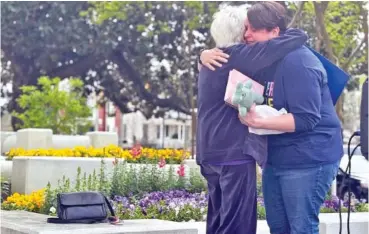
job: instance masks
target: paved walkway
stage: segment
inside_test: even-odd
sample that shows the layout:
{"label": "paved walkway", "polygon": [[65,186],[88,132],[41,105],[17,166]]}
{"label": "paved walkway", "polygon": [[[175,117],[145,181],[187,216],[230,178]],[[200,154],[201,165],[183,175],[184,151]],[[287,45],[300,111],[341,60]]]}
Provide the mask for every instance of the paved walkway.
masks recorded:
{"label": "paved walkway", "polygon": [[[268,225],[267,224],[265,220],[259,220],[257,226],[257,234],[270,234]],[[187,223],[190,228],[195,227],[199,230],[198,234],[206,234],[206,229],[205,222],[194,222],[192,223]]]}
{"label": "paved walkway", "polygon": [[[320,234],[339,234],[339,213],[321,213],[319,216],[320,221],[319,230]],[[355,213],[351,213],[350,224],[350,233],[355,234],[369,234],[369,225],[368,221],[369,213],[365,212],[362,213],[359,212]],[[259,220],[257,226],[257,234],[270,234],[269,228],[265,220]],[[189,228],[198,228],[198,234],[206,234],[205,222],[195,222],[191,223],[187,223]],[[347,234],[347,213],[342,213],[342,234]]]}

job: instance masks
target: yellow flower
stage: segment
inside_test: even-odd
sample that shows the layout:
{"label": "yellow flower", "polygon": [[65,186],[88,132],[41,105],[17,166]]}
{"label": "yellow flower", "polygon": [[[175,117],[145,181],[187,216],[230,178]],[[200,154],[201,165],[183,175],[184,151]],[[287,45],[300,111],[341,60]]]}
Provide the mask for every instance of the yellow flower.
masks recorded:
{"label": "yellow flower", "polygon": [[15,193],[7,198],[7,200],[2,204],[10,205],[16,208],[17,209],[33,211],[36,211],[36,209],[40,209],[43,206],[45,197],[44,198],[45,190],[46,189],[41,189],[41,190],[33,192],[32,193],[27,195],[16,193]]}
{"label": "yellow flower", "polygon": [[150,160],[158,160],[158,161],[162,159],[179,161],[179,162],[190,157],[190,152],[184,150],[170,149],[164,149],[142,148],[142,152],[138,155],[133,157],[129,149],[123,149],[118,146],[114,145],[109,145],[102,148],[97,148],[91,147],[87,148],[83,146],[77,146],[73,148],[57,149],[50,148],[48,149],[37,149],[27,150],[20,148],[12,148],[7,154],[8,157],[11,158],[19,156],[42,156],[65,157],[98,157],[117,158],[121,158],[127,160],[132,160],[134,161],[146,158]]}

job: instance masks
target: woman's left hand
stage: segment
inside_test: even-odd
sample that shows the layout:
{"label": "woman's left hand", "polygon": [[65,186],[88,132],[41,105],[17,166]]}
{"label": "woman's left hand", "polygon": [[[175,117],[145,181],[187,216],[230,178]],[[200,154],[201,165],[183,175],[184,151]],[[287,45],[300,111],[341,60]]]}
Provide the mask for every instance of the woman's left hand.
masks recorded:
{"label": "woman's left hand", "polygon": [[254,103],[245,117],[241,117],[239,114],[239,118],[242,124],[249,126],[247,127],[257,128],[261,128],[261,120],[262,118],[258,116],[255,110],[255,105]]}

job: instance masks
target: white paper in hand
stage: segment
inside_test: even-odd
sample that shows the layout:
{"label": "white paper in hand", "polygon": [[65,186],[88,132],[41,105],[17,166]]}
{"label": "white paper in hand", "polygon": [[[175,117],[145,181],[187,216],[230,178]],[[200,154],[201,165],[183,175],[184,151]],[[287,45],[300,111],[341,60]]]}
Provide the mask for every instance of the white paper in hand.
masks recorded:
{"label": "white paper in hand", "polygon": [[[280,110],[279,111],[276,109],[267,105],[258,105],[256,106],[255,107],[255,112],[262,118],[270,117],[275,116],[279,116],[285,114],[287,114],[287,111],[283,108]],[[252,133],[259,135],[270,135],[283,134],[284,132],[274,130],[260,129],[249,127],[249,132]]]}

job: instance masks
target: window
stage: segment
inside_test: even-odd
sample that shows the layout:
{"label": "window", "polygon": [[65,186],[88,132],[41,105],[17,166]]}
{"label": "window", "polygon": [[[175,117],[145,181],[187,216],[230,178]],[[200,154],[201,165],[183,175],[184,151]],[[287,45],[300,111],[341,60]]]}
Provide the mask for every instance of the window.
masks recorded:
{"label": "window", "polygon": [[161,128],[160,125],[157,125],[156,128],[156,133],[157,139],[160,139],[161,132]]}
{"label": "window", "polygon": [[189,141],[191,137],[190,132],[190,126],[185,126],[185,138],[186,142],[188,139]]}
{"label": "window", "polygon": [[165,137],[169,137],[169,127],[167,124],[165,127]]}
{"label": "window", "polygon": [[148,138],[148,124],[143,124],[143,139],[147,140]]}
{"label": "window", "polygon": [[126,140],[127,138],[127,124],[123,124],[123,139]]}

